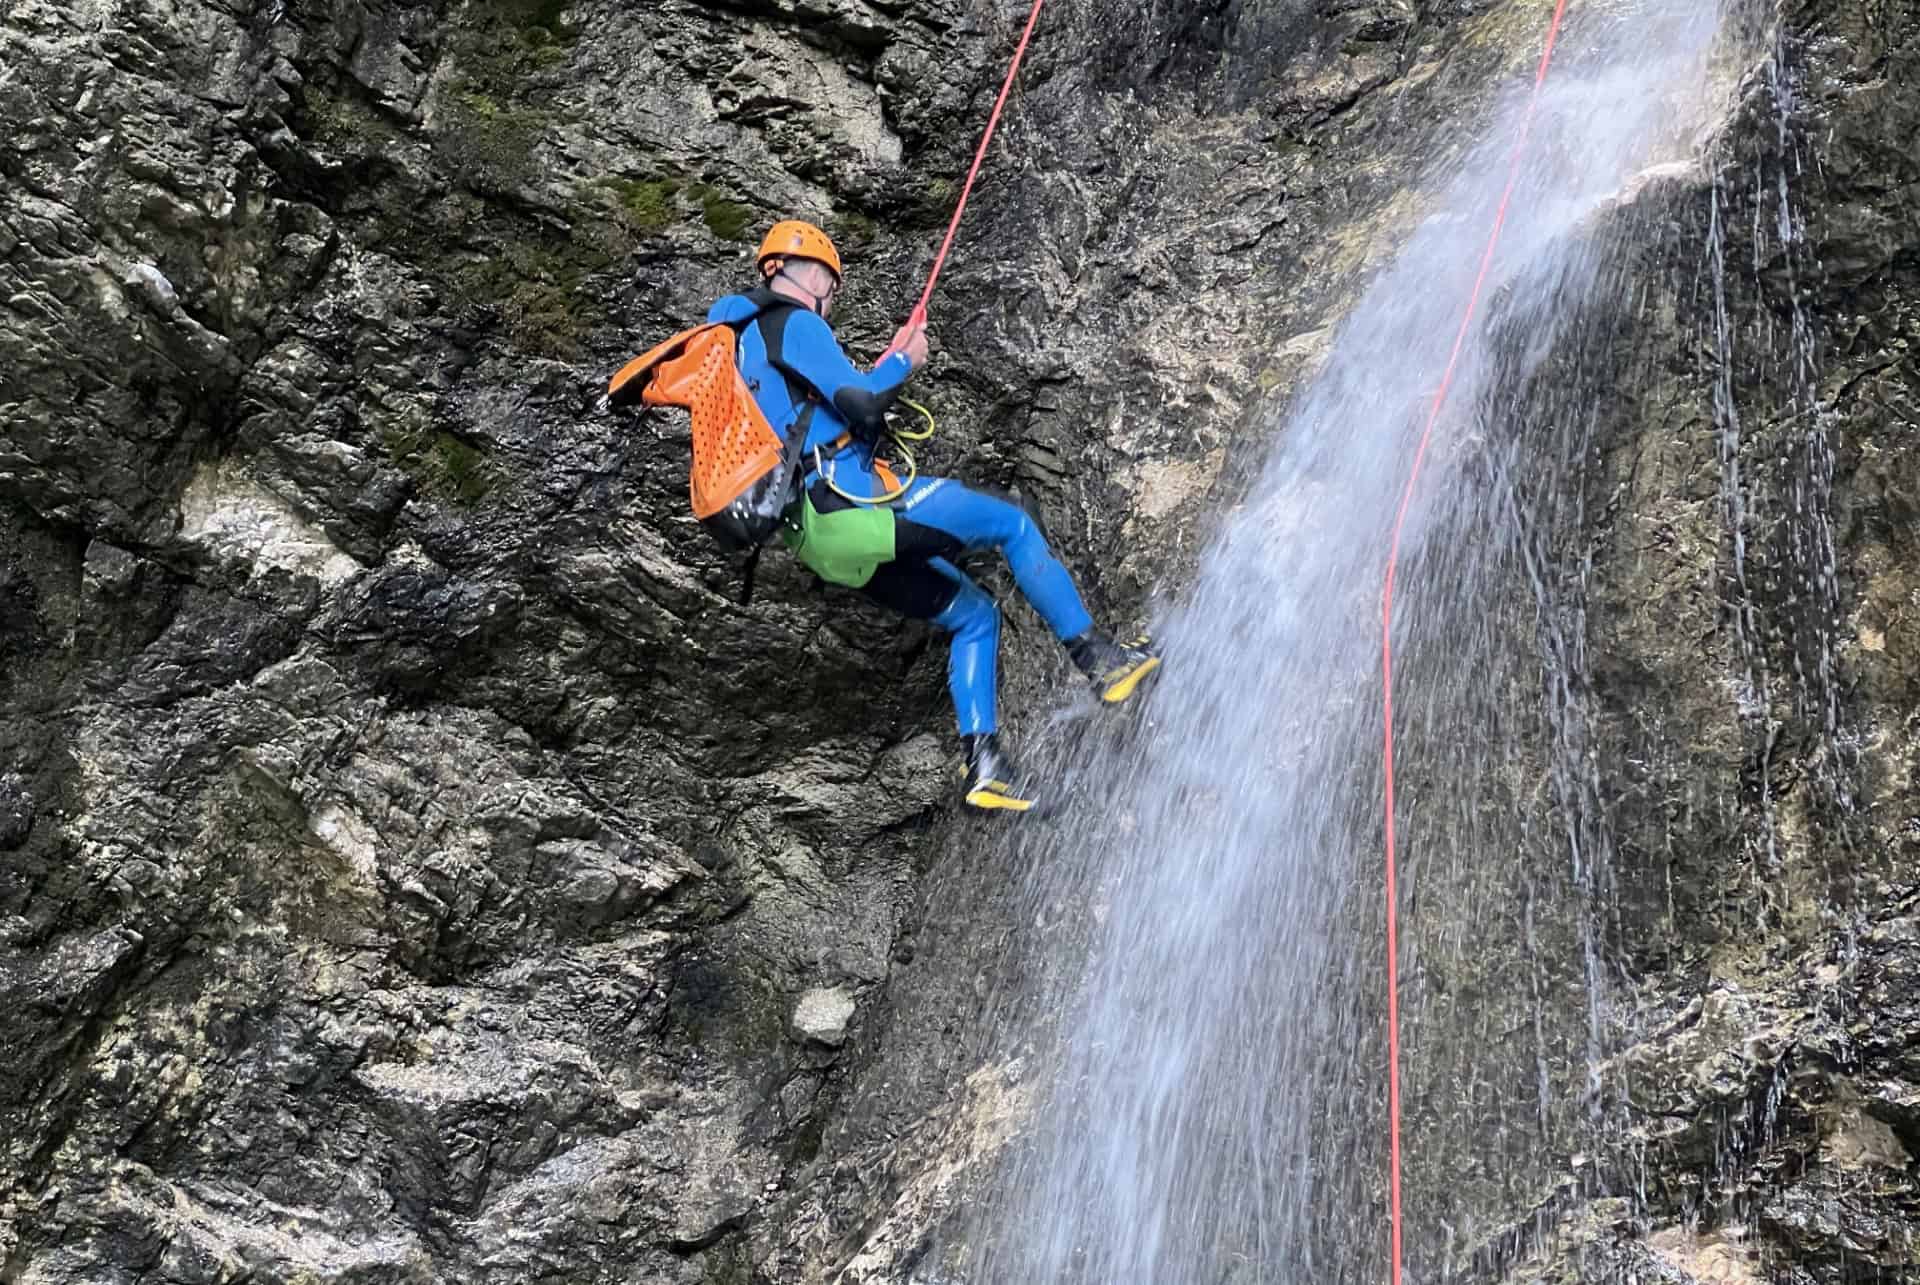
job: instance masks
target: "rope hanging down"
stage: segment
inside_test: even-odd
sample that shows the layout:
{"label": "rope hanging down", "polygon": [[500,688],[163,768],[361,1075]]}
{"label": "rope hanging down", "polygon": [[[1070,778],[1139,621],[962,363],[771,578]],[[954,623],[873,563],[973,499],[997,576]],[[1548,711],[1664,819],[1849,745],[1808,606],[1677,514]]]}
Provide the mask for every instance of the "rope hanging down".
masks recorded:
{"label": "rope hanging down", "polygon": [[1392,662],[1392,601],[1397,561],[1404,524],[1434,428],[1445,401],[1488,274],[1516,183],[1541,89],[1547,74],[1567,0],[1556,0],[1533,85],[1523,113],[1504,188],[1481,261],[1443,375],[1424,426],[1394,524],[1385,571],[1382,604],[1382,661],[1384,736],[1385,902],[1389,1078],[1391,1285],[1402,1285],[1402,1237],[1397,912],[1397,865],[1395,815]]}
{"label": "rope hanging down", "polygon": [[1044,1],[1035,0],[1006,76],[1002,85],[960,193],[958,201],[941,245],[936,255],[923,291],[909,319],[909,326],[926,322],[927,308],[939,274],[952,244],[971,189],[983,161],[1006,99],[1028,46]]}

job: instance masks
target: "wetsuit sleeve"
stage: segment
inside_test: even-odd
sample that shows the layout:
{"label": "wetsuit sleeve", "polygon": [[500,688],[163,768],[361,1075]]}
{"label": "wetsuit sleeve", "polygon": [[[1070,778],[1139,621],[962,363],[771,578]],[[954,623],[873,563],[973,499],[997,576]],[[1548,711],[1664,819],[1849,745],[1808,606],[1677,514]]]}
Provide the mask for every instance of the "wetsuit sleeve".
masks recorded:
{"label": "wetsuit sleeve", "polygon": [[782,339],[780,364],[784,371],[809,385],[834,408],[855,432],[871,439],[885,427],[885,413],[911,372],[911,365],[905,354],[892,353],[869,373],[861,373],[853,365],[825,321],[813,312],[797,309],[788,315]]}

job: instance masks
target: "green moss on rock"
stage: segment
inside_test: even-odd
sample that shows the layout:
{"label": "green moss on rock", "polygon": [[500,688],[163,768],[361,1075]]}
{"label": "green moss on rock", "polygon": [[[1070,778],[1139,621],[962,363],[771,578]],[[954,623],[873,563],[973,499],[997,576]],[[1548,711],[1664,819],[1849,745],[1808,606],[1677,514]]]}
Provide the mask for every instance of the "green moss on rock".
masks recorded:
{"label": "green moss on rock", "polygon": [[862,247],[872,243],[878,232],[878,226],[872,218],[857,209],[837,213],[828,220],[825,229],[834,240],[843,247]]}
{"label": "green moss on rock", "polygon": [[709,183],[689,183],[673,175],[645,180],[611,177],[595,180],[592,186],[611,192],[626,224],[643,235],[656,235],[689,215],[696,205],[704,225],[717,238],[729,241],[749,240],[754,213],[750,206],[730,199]]}
{"label": "green moss on rock", "polygon": [[601,310],[585,288],[589,274],[610,267],[613,256],[588,242],[556,237],[510,242],[498,253],[463,264],[452,272],[454,290],[469,304],[497,311],[516,345],[529,352],[556,358],[574,357],[588,329],[601,317]]}
{"label": "green moss on rock", "polygon": [[701,198],[704,221],[709,231],[722,240],[741,241],[748,239],[747,230],[753,215],[751,208],[741,203],[727,200],[708,190]]}
{"label": "green moss on rock", "polygon": [[435,131],[435,146],[462,180],[481,190],[517,188],[532,176],[535,147],[554,118],[539,74],[564,62],[577,33],[562,21],[567,6],[554,0],[483,0],[461,13],[448,40],[448,50],[454,74],[442,91],[440,116]]}
{"label": "green moss on rock", "polygon": [[354,156],[369,155],[389,146],[401,134],[392,121],[382,116],[358,98],[311,92],[305,96],[304,108],[314,139],[331,150]]}
{"label": "green moss on rock", "polygon": [[[578,37],[562,0],[474,0],[453,17],[445,42],[450,73],[439,83],[424,134],[451,186],[424,190],[410,173],[380,162],[408,132],[357,100],[309,88],[304,107],[311,135],[362,167],[356,172],[367,186],[344,197],[340,214],[357,221],[355,242],[411,265],[432,282],[443,304],[467,326],[497,325],[516,350],[563,360],[578,356],[585,336],[607,316],[591,276],[611,268],[645,237],[707,208],[690,197],[683,179],[669,175],[606,180],[579,188],[561,220],[531,209],[520,195],[525,188],[548,185],[538,157],[542,139],[558,117],[551,93],[560,83],[547,69],[564,59]],[[472,470],[452,444],[437,449],[407,438],[402,452],[420,468],[464,480]],[[731,211],[717,205],[712,216],[724,224]],[[471,480],[458,482],[452,490],[473,492]]]}
{"label": "green moss on rock", "polygon": [[682,180],[668,177],[643,181],[620,178],[605,178],[598,180],[596,185],[612,193],[626,219],[635,230],[647,235],[663,231],[678,218],[675,199],[683,187]]}
{"label": "green moss on rock", "polygon": [[449,96],[443,117],[444,125],[435,138],[436,148],[459,179],[479,191],[511,191],[521,186],[534,174],[534,152],[552,118],[550,113],[495,95],[469,81]]}
{"label": "green moss on rock", "polygon": [[445,430],[436,428],[421,417],[390,424],[379,435],[391,459],[421,486],[425,493],[462,505],[474,505],[492,489],[496,478],[490,459],[483,450]]}
{"label": "green moss on rock", "polygon": [[486,7],[493,9],[527,36],[542,37],[558,42],[571,43],[578,33],[564,22],[565,13],[571,6],[572,0],[490,0]]}
{"label": "green moss on rock", "polygon": [[741,203],[729,200],[710,184],[696,183],[687,189],[688,196],[699,203],[704,223],[711,233],[723,240],[736,241],[746,239],[747,226],[753,216],[751,208]]}

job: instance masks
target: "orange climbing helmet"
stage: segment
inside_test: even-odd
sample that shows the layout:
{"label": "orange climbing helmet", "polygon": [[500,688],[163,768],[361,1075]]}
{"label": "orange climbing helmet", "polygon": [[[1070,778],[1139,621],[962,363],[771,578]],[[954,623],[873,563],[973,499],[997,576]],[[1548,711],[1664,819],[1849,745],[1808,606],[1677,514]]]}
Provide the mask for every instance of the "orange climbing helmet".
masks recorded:
{"label": "orange climbing helmet", "polygon": [[837,279],[843,275],[841,259],[831,239],[821,229],[810,223],[797,220],[784,220],[773,225],[765,235],[756,254],[755,263],[757,269],[770,257],[788,257],[812,259],[823,263],[831,269]]}

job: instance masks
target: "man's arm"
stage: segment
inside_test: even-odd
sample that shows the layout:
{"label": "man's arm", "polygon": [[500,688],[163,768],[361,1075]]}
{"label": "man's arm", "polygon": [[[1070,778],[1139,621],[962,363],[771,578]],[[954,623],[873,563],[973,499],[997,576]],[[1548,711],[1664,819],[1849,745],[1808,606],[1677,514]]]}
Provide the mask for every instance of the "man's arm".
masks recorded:
{"label": "man's arm", "polygon": [[830,404],[856,433],[872,440],[884,429],[886,411],[913,370],[912,361],[906,354],[896,351],[883,358],[870,373],[862,373],[854,367],[825,321],[813,312],[796,308],[786,314],[778,364],[783,371],[805,382]]}

